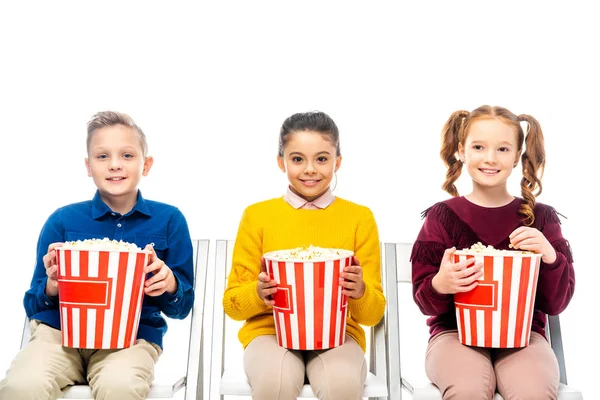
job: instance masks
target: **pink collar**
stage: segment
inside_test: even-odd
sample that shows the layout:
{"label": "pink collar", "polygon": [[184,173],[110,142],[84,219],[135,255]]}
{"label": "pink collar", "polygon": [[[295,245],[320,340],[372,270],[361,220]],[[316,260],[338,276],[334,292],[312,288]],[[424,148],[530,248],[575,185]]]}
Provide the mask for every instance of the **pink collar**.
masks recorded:
{"label": "pink collar", "polygon": [[325,209],[334,201],[335,197],[329,187],[325,193],[324,193],[316,199],[310,202],[296,194],[288,187],[285,195],[284,196],[284,200],[294,208],[297,209]]}

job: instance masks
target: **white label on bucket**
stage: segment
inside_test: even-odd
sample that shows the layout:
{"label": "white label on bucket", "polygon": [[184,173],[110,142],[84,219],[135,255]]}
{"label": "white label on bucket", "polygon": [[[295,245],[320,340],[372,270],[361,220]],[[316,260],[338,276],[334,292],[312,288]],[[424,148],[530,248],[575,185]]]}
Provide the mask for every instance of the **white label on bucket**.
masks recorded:
{"label": "white label on bucket", "polygon": [[96,309],[92,308],[87,310],[87,330],[86,334],[87,334],[86,342],[88,348],[93,348],[95,341],[96,319]]}
{"label": "white label on bucket", "polygon": [[304,286],[305,292],[306,316],[305,320],[306,326],[306,343],[308,348],[314,341],[314,273],[314,269],[312,264],[305,264],[305,268],[304,273],[305,281]]}
{"label": "white label on bucket", "polygon": [[[80,324],[80,309],[78,308],[72,308],[72,317],[73,327],[78,327]],[[78,348],[80,344],[80,333],[79,329],[73,329],[72,336],[73,342],[73,346],[74,348]]]}
{"label": "white label on bucket", "polygon": [[66,333],[63,337],[63,346],[67,346],[68,345],[68,341],[67,339],[69,336],[67,313],[67,309],[66,307],[62,307],[62,314],[61,329],[65,331]]}
{"label": "white label on bucket", "polygon": [[99,273],[99,252],[97,251],[92,251],[88,252],[88,276],[91,277],[98,277]]}
{"label": "white label on bucket", "polygon": [[111,342],[111,337],[112,325],[114,314],[114,304],[116,296],[116,278],[118,275],[119,252],[109,252],[108,269],[108,277],[113,279],[113,284],[111,288],[111,302],[110,307],[106,309],[105,314],[103,330],[103,340],[102,347],[107,349],[110,348]]}
{"label": "white label on bucket", "polygon": [[513,267],[511,284],[510,293],[510,301],[508,325],[508,330],[509,334],[507,340],[507,347],[513,348],[515,344],[515,335],[513,334],[516,330],[518,298],[519,292],[519,283],[521,274],[522,264],[521,265],[522,258],[518,257],[513,257]]}
{"label": "white label on bucket", "polygon": [[59,261],[60,267],[60,271],[59,275],[64,276],[66,275],[66,262],[65,251],[60,251],[58,252],[60,260]]}
{"label": "white label on bucket", "polygon": [[71,251],[71,276],[75,277],[79,277],[80,275],[80,252],[78,251]]}
{"label": "white label on bucket", "polygon": [[[321,339],[324,344],[329,343],[330,330],[331,322],[331,315],[332,293],[331,289],[332,285],[333,274],[325,273],[324,278],[324,297],[322,314],[323,316],[323,334]],[[327,261],[325,264],[325,271],[333,271],[334,265],[334,261]]]}
{"label": "white label on bucket", "polygon": [[[299,348],[299,339],[298,334],[299,330],[298,323],[298,306],[296,296],[294,293],[292,293],[294,295],[290,296],[291,308],[296,312],[289,314],[292,339],[292,348]],[[294,262],[285,262],[286,276],[288,284],[292,288],[296,288]],[[289,289],[292,291],[293,292],[293,289]]]}
{"label": "white label on bucket", "polygon": [[470,310],[466,308],[463,311],[464,319],[466,342],[467,345],[474,345],[471,341],[472,336],[471,333],[471,328],[472,328],[470,324],[471,319],[470,316]]}

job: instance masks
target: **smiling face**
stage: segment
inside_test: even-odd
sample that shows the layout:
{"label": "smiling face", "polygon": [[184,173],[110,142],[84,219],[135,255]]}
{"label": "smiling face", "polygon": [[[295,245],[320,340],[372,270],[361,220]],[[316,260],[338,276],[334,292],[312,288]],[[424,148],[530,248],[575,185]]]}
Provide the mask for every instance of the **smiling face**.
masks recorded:
{"label": "smiling face", "polygon": [[506,188],[508,178],[518,162],[520,154],[517,142],[517,133],[515,128],[495,118],[488,118],[475,120],[469,125],[464,145],[459,142],[459,155],[473,181],[474,188],[485,190]]}
{"label": "smiling face", "polygon": [[341,156],[336,156],[336,147],[325,134],[313,131],[297,131],[290,134],[283,151],[283,156],[278,156],[278,164],[281,170],[287,174],[291,190],[298,195],[308,201],[313,201],[327,191],[334,175],[341,163]]}
{"label": "smiling face", "polygon": [[144,157],[144,152],[139,133],[133,128],[118,124],[97,129],[93,133],[88,151],[88,157],[85,161],[89,177],[92,177],[102,199],[113,211],[120,211],[125,204],[125,211],[129,211],[136,203],[138,186],[142,176],[147,176],[153,162],[152,157]]}

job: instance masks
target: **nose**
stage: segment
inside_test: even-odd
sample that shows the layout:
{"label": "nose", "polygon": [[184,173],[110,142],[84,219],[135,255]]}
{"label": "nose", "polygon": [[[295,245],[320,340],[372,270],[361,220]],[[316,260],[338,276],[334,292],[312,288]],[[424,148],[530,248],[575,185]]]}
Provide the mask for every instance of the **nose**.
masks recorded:
{"label": "nose", "polygon": [[115,158],[112,158],[109,165],[109,169],[112,171],[117,171],[122,169],[122,166],[118,157],[113,157]]}
{"label": "nose", "polygon": [[310,175],[315,173],[316,171],[312,163],[310,162],[306,163],[305,174]]}
{"label": "nose", "polygon": [[492,164],[496,163],[496,153],[495,149],[489,149],[485,154],[485,162]]}

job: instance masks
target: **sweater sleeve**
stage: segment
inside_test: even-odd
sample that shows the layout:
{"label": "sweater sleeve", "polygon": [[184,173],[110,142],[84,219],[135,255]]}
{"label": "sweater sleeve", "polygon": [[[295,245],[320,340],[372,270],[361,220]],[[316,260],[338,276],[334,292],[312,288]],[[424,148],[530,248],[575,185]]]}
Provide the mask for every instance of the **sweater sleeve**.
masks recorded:
{"label": "sweater sleeve", "polygon": [[359,261],[363,272],[363,278],[365,285],[365,291],[363,295],[360,299],[349,298],[349,311],[356,322],[362,325],[369,326],[373,326],[377,324],[383,316],[386,302],[383,292],[381,282],[380,262],[381,258],[380,251],[380,245],[377,226],[372,212],[367,208],[360,221],[356,231],[355,242],[355,254]]}
{"label": "sweater sleeve", "polygon": [[232,259],[232,267],[228,279],[228,285],[223,296],[223,306],[226,313],[230,318],[240,321],[249,319],[254,316],[267,312],[271,310],[258,295],[257,289],[263,245],[262,238],[262,231],[256,219],[252,217],[251,209],[247,207],[242,217],[235,242]]}
{"label": "sweater sleeve", "polygon": [[424,315],[435,316],[445,314],[453,310],[454,305],[453,300],[453,296],[449,294],[440,294],[432,287],[432,280],[439,270],[445,249],[451,247],[450,238],[440,222],[439,213],[444,213],[444,208],[440,205],[432,207],[426,215],[423,225],[413,246],[411,255],[412,269],[413,297],[420,310]]}
{"label": "sweater sleeve", "polygon": [[536,219],[540,219],[541,232],[555,249],[557,257],[554,263],[548,264],[542,262],[540,266],[536,296],[535,308],[550,315],[557,315],[566,309],[573,295],[575,286],[575,278],[572,253],[568,242],[563,236],[560,226],[560,222],[553,208],[540,204],[541,212],[536,214]]}

